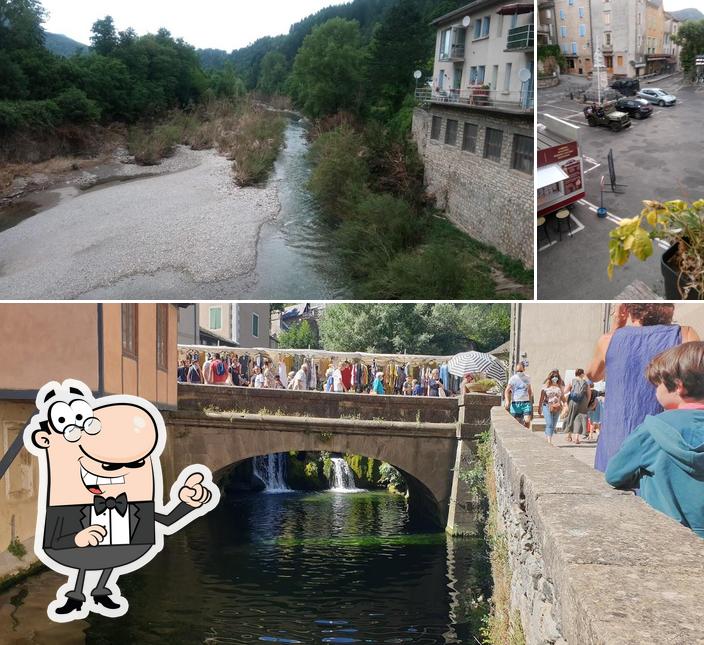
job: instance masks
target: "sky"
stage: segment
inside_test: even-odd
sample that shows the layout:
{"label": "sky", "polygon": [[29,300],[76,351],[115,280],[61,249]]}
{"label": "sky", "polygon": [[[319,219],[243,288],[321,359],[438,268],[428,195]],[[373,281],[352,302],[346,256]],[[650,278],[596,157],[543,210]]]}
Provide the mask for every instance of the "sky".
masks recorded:
{"label": "sky", "polygon": [[111,15],[118,31],[133,27],[139,34],[154,33],[161,27],[168,29],[174,37],[179,37],[198,48],[214,48],[228,51],[243,47],[263,36],[271,36],[287,33],[292,24],[327,6],[343,4],[346,0],[198,0],[186,2],[182,0],[77,0],[42,0],[43,5],[50,15],[44,26],[47,31],[68,36],[84,44],[89,44],[92,24],[98,19]]}
{"label": "sky", "polygon": [[704,0],[664,0],[663,6],[666,11],[676,11],[681,9],[694,8],[698,9],[704,13]]}

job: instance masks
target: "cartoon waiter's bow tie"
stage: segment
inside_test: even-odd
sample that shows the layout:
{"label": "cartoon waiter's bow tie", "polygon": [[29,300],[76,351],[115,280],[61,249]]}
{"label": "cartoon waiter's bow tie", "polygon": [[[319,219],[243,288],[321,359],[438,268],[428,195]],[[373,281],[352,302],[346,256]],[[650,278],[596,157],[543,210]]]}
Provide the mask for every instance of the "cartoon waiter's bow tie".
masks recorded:
{"label": "cartoon waiter's bow tie", "polygon": [[105,498],[99,495],[94,497],[93,506],[97,515],[101,515],[106,509],[110,510],[115,509],[122,516],[124,516],[128,507],[128,502],[126,494],[122,493],[116,498],[111,497]]}

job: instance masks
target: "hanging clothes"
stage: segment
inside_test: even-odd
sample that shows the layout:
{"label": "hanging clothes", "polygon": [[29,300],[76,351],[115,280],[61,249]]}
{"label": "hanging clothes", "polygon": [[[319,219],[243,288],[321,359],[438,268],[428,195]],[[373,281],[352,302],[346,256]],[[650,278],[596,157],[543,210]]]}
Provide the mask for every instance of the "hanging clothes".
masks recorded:
{"label": "hanging clothes", "polygon": [[281,382],[285,389],[288,385],[288,375],[285,363],[282,360],[278,365],[278,374]]}

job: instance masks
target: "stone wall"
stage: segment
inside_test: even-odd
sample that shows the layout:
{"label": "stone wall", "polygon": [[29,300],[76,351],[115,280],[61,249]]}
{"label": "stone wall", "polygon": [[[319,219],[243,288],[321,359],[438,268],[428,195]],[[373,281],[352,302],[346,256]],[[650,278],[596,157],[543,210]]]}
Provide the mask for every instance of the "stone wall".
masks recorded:
{"label": "stone wall", "polygon": [[704,643],[704,630],[701,619],[701,591],[704,587],[704,540],[628,492],[616,491],[605,483],[603,475],[546,443],[541,436],[533,436],[499,407],[492,412],[498,515],[508,546],[509,561],[512,572],[511,609],[519,612],[527,644],[593,645],[600,644],[618,645],[650,643],[677,644]]}
{"label": "stone wall", "polygon": [[[533,267],[534,210],[533,175],[511,168],[515,133],[533,138],[533,114],[509,114],[449,105],[445,106],[432,105],[427,109],[415,108],[413,120],[413,134],[425,165],[425,180],[428,192],[434,196],[437,205],[456,226],[478,241],[491,245],[503,253],[522,261],[526,267]],[[499,163],[483,157],[486,127],[503,131],[501,157]],[[462,151],[464,123],[470,123],[478,126],[475,152]],[[444,144],[448,118],[459,121],[456,145]],[[432,116],[441,117],[442,125],[438,140],[431,139]]]}
{"label": "stone wall", "polygon": [[326,418],[355,417],[368,420],[379,419],[414,422],[441,423],[452,423],[458,420],[458,402],[456,398],[388,396],[376,396],[360,394],[329,393],[318,391],[294,391],[243,387],[178,384],[178,409],[183,410],[199,410],[209,405],[224,410],[235,410],[257,414],[266,409],[272,414],[279,412],[287,414]]}

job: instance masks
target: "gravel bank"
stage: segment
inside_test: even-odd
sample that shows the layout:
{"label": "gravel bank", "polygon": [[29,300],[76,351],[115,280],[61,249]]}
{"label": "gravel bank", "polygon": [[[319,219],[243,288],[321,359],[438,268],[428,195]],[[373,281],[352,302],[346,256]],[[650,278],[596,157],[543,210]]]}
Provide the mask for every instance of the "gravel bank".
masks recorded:
{"label": "gravel bank", "polygon": [[[213,151],[197,151],[181,148],[161,166],[142,169],[135,166],[123,166],[124,174],[168,173],[89,191],[38,214],[0,234],[0,297],[7,299],[74,299],[99,296],[113,299],[141,297],[146,299],[166,294],[185,295],[183,286],[191,294],[203,287],[202,297],[209,298],[211,284],[225,297],[229,285],[248,282],[255,267],[258,235],[263,224],[277,216],[280,208],[275,182],[264,188],[238,188],[233,181],[230,162]],[[152,279],[156,289],[148,288]]]}

